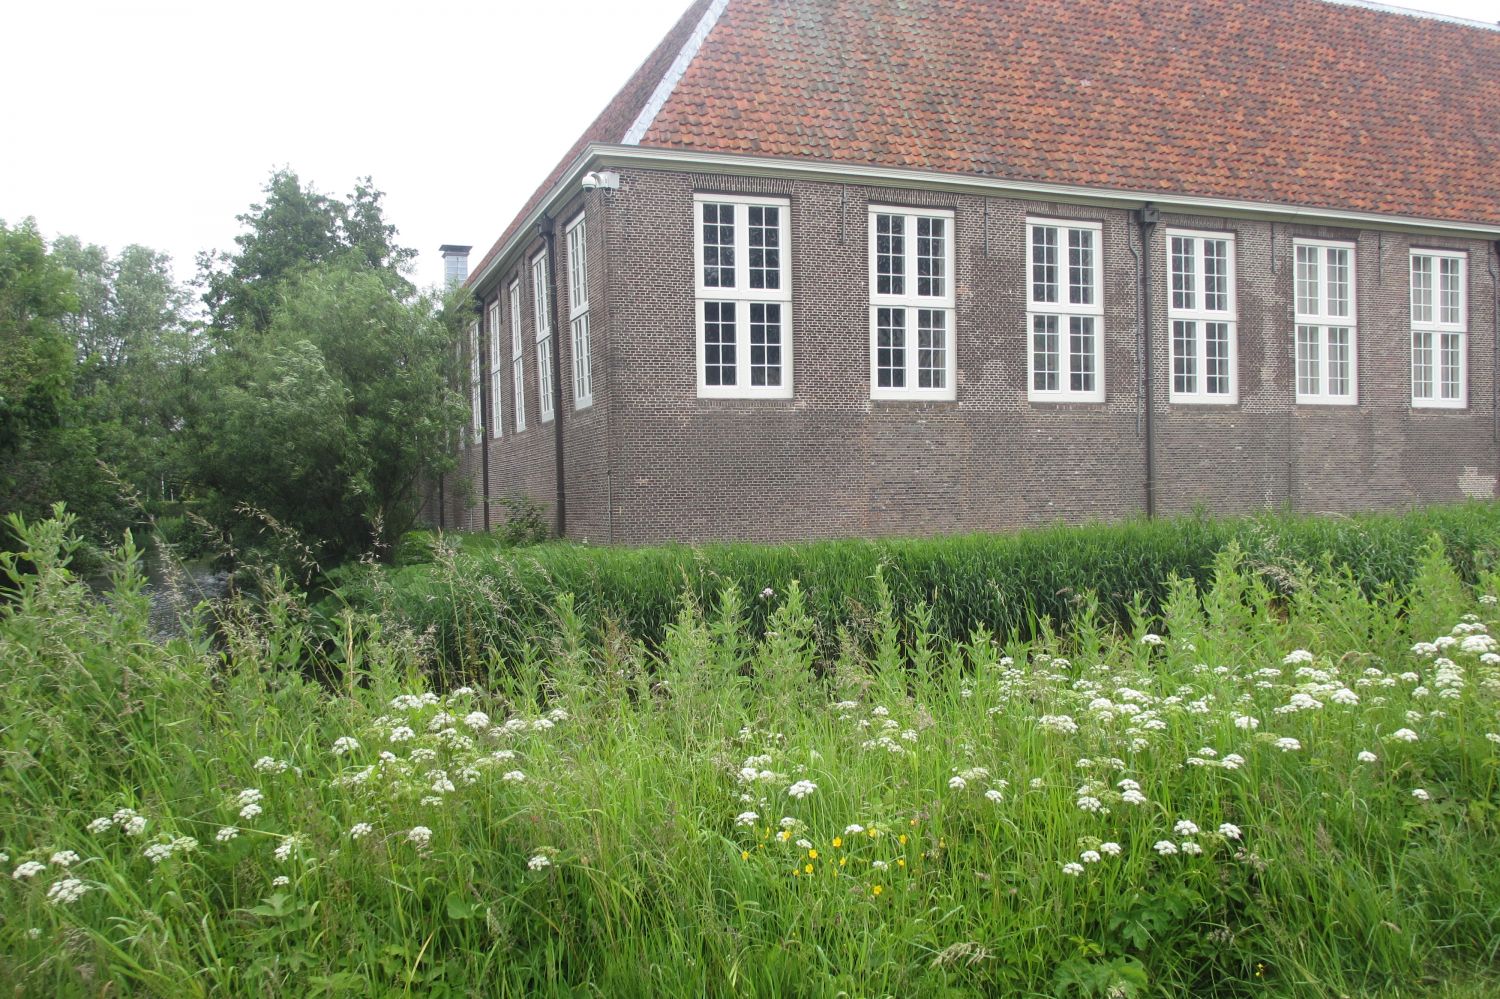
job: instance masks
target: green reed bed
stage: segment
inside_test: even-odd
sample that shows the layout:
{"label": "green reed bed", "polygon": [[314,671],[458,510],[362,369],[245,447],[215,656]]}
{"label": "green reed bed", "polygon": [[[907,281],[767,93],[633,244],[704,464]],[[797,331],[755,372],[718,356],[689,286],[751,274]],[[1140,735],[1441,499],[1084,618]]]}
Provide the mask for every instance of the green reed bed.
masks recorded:
{"label": "green reed bed", "polygon": [[469,684],[428,686],[432,638],[352,611],[321,635],[299,598],[268,591],[262,604],[224,607],[221,645],[197,634],[159,646],[148,639],[138,566],[123,553],[112,598],[101,602],[65,571],[65,525],[18,527],[30,550],[0,619],[0,978],[19,995],[509,996],[1492,995],[1500,913],[1500,671],[1496,575],[1461,576],[1437,546],[1414,547],[1402,592],[1332,569],[1301,573],[1285,588],[1230,544],[1194,580],[1163,579],[1158,614],[1140,609],[1120,627],[1082,590],[1065,633],[999,641],[983,628],[952,641],[939,630],[940,603],[897,606],[891,576],[871,570],[866,599],[830,655],[813,638],[821,625],[800,582],[682,599],[651,649],[560,596],[521,657],[488,650],[458,666]]}

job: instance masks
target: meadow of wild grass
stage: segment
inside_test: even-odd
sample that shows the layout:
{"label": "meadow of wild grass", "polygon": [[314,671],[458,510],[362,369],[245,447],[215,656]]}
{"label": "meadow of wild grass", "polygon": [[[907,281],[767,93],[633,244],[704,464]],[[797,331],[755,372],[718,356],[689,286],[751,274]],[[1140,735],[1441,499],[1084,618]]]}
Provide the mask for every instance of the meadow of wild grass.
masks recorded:
{"label": "meadow of wild grass", "polygon": [[268,586],[258,600],[219,607],[217,625],[164,643],[151,640],[138,560],[127,545],[103,600],[68,572],[66,522],[16,526],[27,550],[2,564],[13,592],[0,611],[0,977],[17,995],[578,996],[1275,996],[1495,994],[1500,902],[1500,577],[1481,568],[1465,583],[1436,541],[1416,553],[1408,585],[1372,587],[1349,571],[1284,567],[1273,581],[1231,543],[1199,581],[1165,580],[1157,612],[1140,600],[1124,626],[1109,624],[1083,592],[1065,633],[939,635],[926,602],[896,610],[882,570],[873,574],[867,611],[826,651],[799,583],[725,588],[709,609],[687,594],[659,642],[648,644],[588,616],[564,593],[524,650],[477,650],[456,669],[435,659],[431,635],[351,610],[323,628],[297,595]]}

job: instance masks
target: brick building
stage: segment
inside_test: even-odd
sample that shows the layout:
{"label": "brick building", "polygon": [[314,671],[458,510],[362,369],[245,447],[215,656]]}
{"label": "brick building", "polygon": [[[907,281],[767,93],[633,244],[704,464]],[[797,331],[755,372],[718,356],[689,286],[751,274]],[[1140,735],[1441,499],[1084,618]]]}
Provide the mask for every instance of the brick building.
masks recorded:
{"label": "brick building", "polygon": [[911,535],[1187,511],[1348,510],[1495,496],[1500,446],[1500,162],[1500,30],[1483,25],[1333,0],[1099,0],[697,0],[467,276],[480,308],[469,346],[475,421],[462,453],[472,500],[450,484],[430,513],[445,526],[480,529],[503,522],[502,497],[526,493],[545,504],[566,536],[600,542]]}

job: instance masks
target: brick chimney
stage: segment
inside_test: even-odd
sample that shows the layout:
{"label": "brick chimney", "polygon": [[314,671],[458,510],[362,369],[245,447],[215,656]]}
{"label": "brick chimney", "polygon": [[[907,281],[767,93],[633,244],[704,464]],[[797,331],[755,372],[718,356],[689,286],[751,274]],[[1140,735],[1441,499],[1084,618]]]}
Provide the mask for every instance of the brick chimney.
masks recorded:
{"label": "brick chimney", "polygon": [[468,255],[472,247],[467,245],[444,244],[438,248],[444,259],[444,275],[445,283],[450,286],[462,283],[468,277]]}

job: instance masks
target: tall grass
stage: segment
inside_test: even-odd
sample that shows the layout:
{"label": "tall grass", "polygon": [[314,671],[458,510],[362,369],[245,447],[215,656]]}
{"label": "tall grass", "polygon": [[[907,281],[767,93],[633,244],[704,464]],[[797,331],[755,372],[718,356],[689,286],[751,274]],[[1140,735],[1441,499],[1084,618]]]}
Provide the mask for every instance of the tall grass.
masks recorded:
{"label": "tall grass", "polygon": [[728,587],[737,590],[751,634],[761,635],[776,601],[761,598],[762,592],[782,593],[793,579],[801,583],[820,651],[836,650],[841,629],[867,624],[876,603],[876,569],[900,617],[925,603],[936,635],[958,642],[980,627],[998,635],[1029,639],[1050,627],[1065,627],[1091,593],[1096,613],[1111,624],[1127,624],[1138,597],[1150,611],[1159,609],[1172,574],[1201,584],[1209,578],[1216,556],[1230,544],[1279,591],[1291,592],[1310,569],[1348,568],[1370,593],[1387,583],[1404,589],[1415,576],[1423,544],[1431,534],[1441,538],[1462,578],[1471,581],[1496,563],[1500,503],[1475,503],[1395,514],[1340,516],[1272,515],[1233,519],[1197,517],[918,540],[850,540],[788,545],[740,544],[617,548],[560,543],[520,549],[494,548],[482,536],[434,540],[432,561],[395,570],[361,566],[341,574],[341,600],[431,633],[437,650],[448,663],[473,662],[483,649],[500,648],[507,656],[522,655],[537,632],[552,627],[552,609],[560,594],[571,594],[589,621],[656,645],[673,621],[684,592],[710,614]]}
{"label": "tall grass", "polygon": [[1493,653],[1498,577],[1485,571],[1466,582],[1437,545],[1413,547],[1401,589],[1333,569],[1304,573],[1285,591],[1231,544],[1195,580],[1164,577],[1155,611],[1142,598],[1118,626],[1102,602],[1080,591],[1065,634],[944,636],[941,603],[896,604],[894,578],[879,572],[833,653],[820,652],[811,592],[790,580],[763,599],[726,586],[707,608],[689,592],[650,649],[564,593],[549,606],[550,625],[513,657],[485,649],[457,667],[483,682],[428,691],[431,639],[350,610],[331,639],[292,593],[224,608],[219,642],[196,630],[164,645],[149,641],[139,568],[128,547],[117,556],[113,594],[100,602],[66,570],[66,524],[15,525],[28,550],[3,562],[14,597],[0,612],[0,976],[18,995],[513,996],[1375,995],[1490,994],[1500,928],[1500,657]]}

